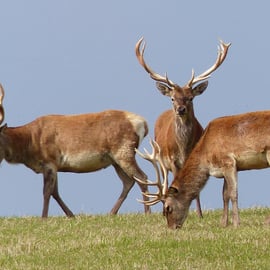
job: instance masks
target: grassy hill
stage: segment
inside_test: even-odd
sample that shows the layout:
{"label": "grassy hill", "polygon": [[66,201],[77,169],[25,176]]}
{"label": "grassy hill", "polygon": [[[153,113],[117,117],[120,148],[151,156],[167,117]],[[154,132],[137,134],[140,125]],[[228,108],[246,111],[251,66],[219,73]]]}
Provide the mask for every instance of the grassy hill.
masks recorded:
{"label": "grassy hill", "polygon": [[77,216],[74,220],[63,217],[51,217],[44,221],[37,217],[26,217],[0,218],[0,269],[47,269],[57,270],[62,269],[100,269],[104,270],[133,269],[202,269],[253,269],[270,269],[270,226],[264,226],[265,217],[270,215],[270,210],[265,208],[255,208],[240,211],[241,223],[240,228],[234,229],[231,225],[227,228],[221,228],[219,222],[222,212],[218,210],[204,212],[204,218],[200,220],[195,212],[191,212],[182,230],[172,231],[167,229],[165,220],[160,213],[148,215],[140,214],[129,214],[114,216],[106,215],[84,216],[86,215]]}

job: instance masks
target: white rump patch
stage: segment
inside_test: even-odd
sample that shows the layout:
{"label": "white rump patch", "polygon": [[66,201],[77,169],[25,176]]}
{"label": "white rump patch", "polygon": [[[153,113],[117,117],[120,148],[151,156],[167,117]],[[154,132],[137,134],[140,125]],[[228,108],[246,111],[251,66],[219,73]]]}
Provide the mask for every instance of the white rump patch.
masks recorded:
{"label": "white rump patch", "polygon": [[139,145],[140,145],[142,141],[146,134],[146,130],[145,127],[147,124],[146,120],[142,117],[138,115],[130,113],[127,114],[127,119],[131,122],[137,135],[139,136]]}

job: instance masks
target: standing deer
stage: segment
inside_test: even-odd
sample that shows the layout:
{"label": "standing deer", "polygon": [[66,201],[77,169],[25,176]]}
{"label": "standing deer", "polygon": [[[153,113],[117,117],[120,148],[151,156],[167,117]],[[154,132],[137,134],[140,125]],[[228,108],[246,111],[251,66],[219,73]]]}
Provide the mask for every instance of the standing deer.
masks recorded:
{"label": "standing deer", "polygon": [[[203,135],[190,154],[181,170],[176,175],[167,191],[162,187],[166,185],[166,178],[163,185],[159,179],[154,184],[149,181],[149,185],[154,185],[158,187],[159,191],[155,194],[147,194],[150,197],[155,199],[151,200],[155,203],[162,201],[164,205],[163,210],[167,220],[168,227],[172,229],[180,228],[183,224],[187,216],[191,201],[196,198],[206,183],[210,176],[225,179],[223,189],[223,201],[224,205],[223,214],[221,221],[222,226],[228,226],[229,204],[230,199],[232,204],[232,222],[235,227],[239,226],[240,220],[238,210],[238,187],[237,172],[246,170],[259,169],[270,167],[270,111],[260,111],[218,118],[209,123]],[[152,160],[157,163],[160,162],[155,155],[141,154],[144,158]],[[270,225],[270,216],[265,222]],[[145,204],[152,203],[147,201]]]}
{"label": "standing deer", "polygon": [[[140,116],[126,111],[109,110],[101,112],[77,115],[49,115],[40,117],[33,121],[25,125],[18,127],[8,127],[5,124],[0,127],[0,162],[4,159],[10,163],[21,163],[28,167],[37,173],[42,173],[44,181],[43,194],[44,198],[42,216],[44,218],[48,216],[49,202],[51,196],[55,199],[67,216],[74,217],[72,211],[68,208],[59,195],[58,188],[57,172],[66,172],[83,173],[96,171],[112,165],[123,183],[123,189],[120,196],[111,210],[111,214],[116,214],[135,182],[133,177],[136,176],[146,180],[147,177],[138,166],[135,159],[135,150],[148,132],[148,127],[146,121]],[[0,126],[4,120],[4,110],[3,106],[4,90],[0,84]],[[143,194],[147,193],[147,185],[138,183]],[[150,207],[146,204],[145,213],[150,212]]]}
{"label": "standing deer", "polygon": [[[135,47],[136,56],[139,62],[152,79],[156,81],[156,85],[161,94],[171,97],[173,108],[174,109],[163,112],[158,118],[155,125],[155,140],[160,148],[160,154],[166,169],[164,173],[172,172],[174,177],[182,167],[189,154],[202,135],[203,129],[194,114],[193,101],[194,97],[203,93],[206,89],[208,85],[208,81],[205,80],[209,78],[211,73],[213,72],[222,64],[226,57],[230,44],[226,44],[221,41],[216,62],[207,70],[199,76],[195,77],[193,69],[191,79],[182,87],[168,79],[167,74],[162,76],[154,72],[145,62],[144,58],[145,42],[142,47],[143,39],[142,37],[137,43]],[[202,213],[200,204],[199,193],[196,202],[197,200],[197,212],[200,217],[202,217]],[[205,81],[201,83],[195,86],[199,81]]]}

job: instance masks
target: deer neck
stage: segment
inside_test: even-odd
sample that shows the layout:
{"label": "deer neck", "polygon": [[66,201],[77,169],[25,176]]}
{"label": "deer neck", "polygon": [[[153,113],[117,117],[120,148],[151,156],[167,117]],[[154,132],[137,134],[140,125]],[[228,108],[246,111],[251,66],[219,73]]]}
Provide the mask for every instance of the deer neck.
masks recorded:
{"label": "deer neck", "polygon": [[175,115],[175,133],[176,143],[177,143],[180,155],[182,158],[182,165],[193,148],[193,144],[195,133],[195,117],[187,117],[189,116],[182,117]]}
{"label": "deer neck", "polygon": [[202,189],[205,185],[209,177],[209,170],[206,164],[201,161],[199,153],[193,151],[190,155],[186,161],[182,170],[178,171],[177,175],[175,176],[173,181],[171,187],[178,190],[179,197],[183,198],[183,199],[187,204],[197,197]]}
{"label": "deer neck", "polygon": [[25,134],[19,127],[17,128],[11,128],[7,127],[4,131],[1,132],[0,137],[0,142],[1,146],[0,147],[3,149],[4,153],[4,157],[7,162],[12,163],[22,163],[23,159],[24,153],[28,146],[28,134]]}

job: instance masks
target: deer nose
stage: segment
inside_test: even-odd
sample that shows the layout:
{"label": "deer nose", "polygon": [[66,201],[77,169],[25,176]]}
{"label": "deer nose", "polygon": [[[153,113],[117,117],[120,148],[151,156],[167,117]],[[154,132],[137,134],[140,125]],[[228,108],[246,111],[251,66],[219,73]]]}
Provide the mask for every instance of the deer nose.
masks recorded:
{"label": "deer nose", "polygon": [[180,106],[179,108],[178,106],[177,113],[180,115],[184,115],[186,113],[186,109],[185,106]]}

